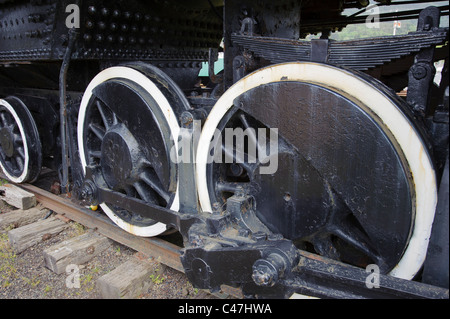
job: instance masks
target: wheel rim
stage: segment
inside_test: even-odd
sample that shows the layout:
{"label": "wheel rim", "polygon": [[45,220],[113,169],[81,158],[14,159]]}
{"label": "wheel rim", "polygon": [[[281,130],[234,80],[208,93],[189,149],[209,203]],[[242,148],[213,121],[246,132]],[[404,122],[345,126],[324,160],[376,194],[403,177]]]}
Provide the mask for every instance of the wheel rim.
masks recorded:
{"label": "wheel rim", "polygon": [[[296,85],[300,82],[309,87],[317,86],[337,96],[345,93],[345,98],[352,97],[349,102],[364,107],[364,113],[377,122],[383,123],[385,134],[397,149],[406,171],[411,171],[413,180],[410,192],[410,220],[404,223],[411,223],[410,234],[402,235],[406,241],[404,251],[396,251],[400,255],[397,263],[388,267],[391,275],[407,279],[411,279],[421,267],[425,256],[437,198],[434,171],[423,140],[403,111],[399,109],[399,103],[379,86],[375,85],[351,72],[324,65],[312,63],[291,63],[270,67],[260,70],[238,82],[224,94],[214,107],[205,124],[200,138],[197,156],[197,176],[200,202],[203,211],[212,212],[212,203],[217,200],[217,188],[211,173],[215,170],[210,162],[210,145],[216,129],[222,130],[226,122],[243,113],[232,103],[249,102],[239,98],[247,93],[254,98],[277,85]],[[345,244],[360,250],[365,250],[357,241],[363,241],[364,236],[346,236]],[[287,203],[293,200],[288,191],[279,195]],[[278,117],[270,113],[262,122],[274,125],[281,123],[271,122],[271,117]],[[324,247],[330,237],[318,240]],[[339,195],[339,192],[331,192],[327,198]],[[259,214],[260,219],[267,222],[265,214]],[[280,164],[286,175],[289,170]],[[262,90],[252,96],[252,90],[258,90]],[[259,182],[268,187],[269,183],[264,184],[264,180],[260,179]],[[283,136],[280,140],[280,146],[285,142]],[[287,138],[292,142],[294,134]],[[352,227],[353,232],[359,231],[356,227]],[[352,218],[359,215],[347,214]],[[247,115],[254,124],[256,121]],[[320,186],[326,188],[327,182]],[[288,157],[289,150],[283,156]],[[329,256],[333,257],[333,252],[329,252]],[[267,181],[274,181],[267,177]],[[342,226],[339,231],[343,232]]]}
{"label": "wheel rim", "polygon": [[0,164],[4,173],[9,180],[15,183],[35,182],[40,173],[42,161],[41,146],[39,135],[34,119],[26,106],[18,98],[12,97],[4,99],[0,99]]}
{"label": "wheel rim", "polygon": [[[177,138],[179,131],[178,117],[174,110],[186,109],[187,102],[181,97],[177,98],[178,104],[174,109],[168,101],[181,94],[174,83],[160,71],[153,67],[142,64],[109,68],[98,74],[89,85],[82,99],[79,116],[78,137],[81,161],[84,169],[88,163],[101,167],[101,174],[109,188],[157,205],[167,207],[173,210],[179,210],[177,170],[176,164],[170,160],[170,150],[176,148]],[[165,224],[146,219],[134,213],[120,209],[103,202],[100,206],[110,219],[123,229],[138,236],[149,237],[160,235],[168,230]],[[159,83],[170,83],[163,90]]]}

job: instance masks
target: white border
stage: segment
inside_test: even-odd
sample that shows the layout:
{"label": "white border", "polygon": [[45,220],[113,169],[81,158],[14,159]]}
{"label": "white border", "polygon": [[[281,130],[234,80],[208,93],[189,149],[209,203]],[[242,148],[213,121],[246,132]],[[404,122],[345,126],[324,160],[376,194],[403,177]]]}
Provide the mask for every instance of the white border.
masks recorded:
{"label": "white border", "polygon": [[286,81],[298,81],[318,84],[356,98],[377,115],[391,132],[403,151],[409,165],[414,181],[416,197],[416,213],[413,230],[409,244],[400,261],[389,274],[393,276],[410,280],[420,269],[425,259],[437,201],[437,189],[434,169],[421,139],[406,117],[391,100],[370,84],[343,70],[330,66],[313,63],[287,63],[268,67],[260,70],[242,79],[225,92],[216,104],[206,120],[198,145],[196,170],[199,200],[203,211],[212,212],[211,204],[208,191],[206,171],[210,142],[214,135],[214,131],[227,112],[232,106],[235,98],[252,89],[265,84]]}
{"label": "white border", "polygon": [[0,167],[2,168],[3,172],[9,180],[15,183],[19,184],[25,181],[28,176],[29,170],[29,157],[27,141],[22,123],[18,115],[15,111],[13,107],[4,99],[0,99],[0,105],[5,106],[13,116],[17,124],[18,124],[20,133],[23,141],[24,147],[25,160],[24,167],[23,171],[20,177],[14,177],[10,175],[0,161]]}
{"label": "white border", "polygon": [[[93,89],[102,83],[112,79],[127,79],[136,83],[146,90],[155,100],[160,108],[169,126],[175,145],[175,149],[178,149],[177,145],[180,128],[173,110],[168,101],[163,94],[151,80],[143,74],[138,71],[128,67],[111,67],[99,73],[90,83],[82,99],[78,119],[78,143],[82,165],[85,174],[86,160],[83,142],[84,120],[86,113],[87,107],[92,96]],[[159,222],[153,225],[144,227],[133,225],[124,221],[113,212],[105,203],[100,205],[103,210],[111,220],[124,230],[138,236],[145,237],[151,237],[159,235],[163,233],[167,230],[167,225]],[[170,209],[175,211],[179,211],[179,204],[178,181],[177,182],[177,188],[173,202]]]}

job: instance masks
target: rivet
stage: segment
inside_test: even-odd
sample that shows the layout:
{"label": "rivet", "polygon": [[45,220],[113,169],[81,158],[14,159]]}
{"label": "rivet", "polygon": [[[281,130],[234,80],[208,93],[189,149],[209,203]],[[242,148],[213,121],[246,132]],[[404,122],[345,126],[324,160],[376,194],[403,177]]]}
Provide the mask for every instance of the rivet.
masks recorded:
{"label": "rivet", "polygon": [[85,24],[87,29],[91,29],[95,26],[94,25],[93,21],[89,20],[87,20]]}
{"label": "rivet", "polygon": [[129,12],[124,12],[123,17],[126,19],[130,19],[131,15],[131,13]]}
{"label": "rivet", "polygon": [[101,12],[103,16],[108,16],[110,12],[108,8],[105,7],[101,9]]}
{"label": "rivet", "polygon": [[111,31],[116,31],[118,29],[118,25],[115,23],[111,23],[110,27]]}
{"label": "rivet", "polygon": [[98,34],[95,36],[95,40],[98,42],[102,42],[104,38],[103,37],[101,34]]}
{"label": "rivet", "polygon": [[116,9],[117,10],[114,10],[112,14],[114,18],[116,18],[120,17],[121,13],[120,11]]}
{"label": "rivet", "polygon": [[95,15],[97,11],[95,6],[89,6],[88,9],[88,13],[91,15]]}
{"label": "rivet", "polygon": [[92,36],[89,34],[85,34],[83,37],[84,41],[89,42],[92,40]]}

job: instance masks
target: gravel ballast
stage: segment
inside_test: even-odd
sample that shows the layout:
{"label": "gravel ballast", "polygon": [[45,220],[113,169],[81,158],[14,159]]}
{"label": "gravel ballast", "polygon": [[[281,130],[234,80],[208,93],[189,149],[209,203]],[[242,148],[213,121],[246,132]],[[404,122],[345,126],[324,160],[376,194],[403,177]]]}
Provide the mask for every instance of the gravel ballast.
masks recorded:
{"label": "gravel ballast", "polygon": [[[90,231],[79,224],[68,220],[68,226],[64,231],[41,242],[27,249],[19,254],[15,253],[8,240],[8,231],[15,227],[11,224],[8,229],[0,229],[0,299],[101,299],[102,297],[96,284],[97,279],[113,270],[131,258],[148,258],[154,268],[154,274],[150,275],[146,289],[135,299],[216,299],[216,297],[198,289],[193,288],[184,274],[168,267],[125,246],[113,241],[111,246],[85,264],[77,266],[79,270],[79,287],[74,287],[70,280],[71,273],[57,274],[46,268],[43,256],[43,251],[61,242]],[[0,214],[10,214],[15,208],[0,200]]]}

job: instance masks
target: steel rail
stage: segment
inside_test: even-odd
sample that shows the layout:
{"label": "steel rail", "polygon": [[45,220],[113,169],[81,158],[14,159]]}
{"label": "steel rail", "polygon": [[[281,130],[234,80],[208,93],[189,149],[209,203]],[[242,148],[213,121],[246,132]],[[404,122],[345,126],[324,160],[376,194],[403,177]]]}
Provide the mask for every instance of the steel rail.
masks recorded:
{"label": "steel rail", "polygon": [[53,211],[85,226],[96,230],[103,235],[113,240],[156,259],[166,265],[181,272],[185,272],[180,260],[180,251],[181,247],[158,238],[146,238],[135,236],[121,229],[111,222],[109,219],[99,212],[93,211],[76,204],[66,197],[58,196],[29,184],[22,184],[18,186],[34,194],[37,201],[47,208]]}

